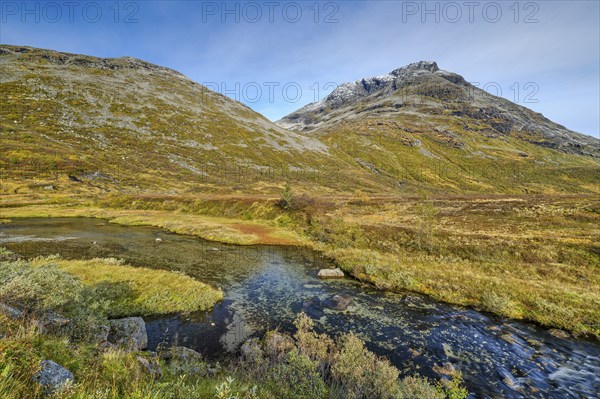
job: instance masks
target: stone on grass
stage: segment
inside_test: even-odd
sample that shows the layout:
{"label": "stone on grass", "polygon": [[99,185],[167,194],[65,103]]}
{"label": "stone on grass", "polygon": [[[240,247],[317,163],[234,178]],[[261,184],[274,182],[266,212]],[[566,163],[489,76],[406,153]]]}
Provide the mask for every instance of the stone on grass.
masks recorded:
{"label": "stone on grass", "polygon": [[34,380],[42,386],[46,395],[52,395],[64,388],[70,383],[74,381],[74,376],[69,370],[50,360],[45,360],[41,362],[41,370],[34,376]]}
{"label": "stone on grass", "polygon": [[110,332],[110,328],[108,325],[100,324],[93,327],[92,336],[93,342],[94,342],[98,344],[101,344],[108,341],[109,334]]}
{"label": "stone on grass", "polygon": [[35,323],[39,329],[43,334],[57,334],[64,330],[67,325],[70,324],[71,320],[59,314],[53,313],[47,313],[36,319]]}
{"label": "stone on grass", "polygon": [[146,348],[148,343],[148,339],[145,324],[143,319],[139,317],[129,317],[127,318],[109,320],[110,331],[108,337],[109,342],[116,345],[122,349],[133,352],[140,351]]}
{"label": "stone on grass", "polygon": [[162,369],[158,361],[155,359],[148,360],[147,358],[141,356],[137,356],[137,359],[142,368],[144,372],[150,375],[155,379],[160,379],[163,374]]}
{"label": "stone on grass", "polygon": [[18,319],[22,317],[23,315],[23,311],[14,307],[5,304],[0,302],[0,314],[2,314],[12,319]]}

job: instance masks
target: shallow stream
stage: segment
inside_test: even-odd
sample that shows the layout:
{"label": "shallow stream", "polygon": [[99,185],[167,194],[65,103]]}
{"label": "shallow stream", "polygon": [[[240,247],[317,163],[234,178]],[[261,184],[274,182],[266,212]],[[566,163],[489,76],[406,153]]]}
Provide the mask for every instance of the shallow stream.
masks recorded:
{"label": "shallow stream", "polygon": [[[342,280],[319,280],[316,275],[319,269],[332,266],[327,260],[310,250],[288,247],[262,246],[243,247],[216,243],[193,237],[173,234],[157,228],[122,226],[91,218],[14,219],[13,223],[0,225],[0,245],[26,257],[55,254],[68,258],[114,257],[125,259],[129,264],[169,270],[177,270],[224,289],[224,300],[211,311],[184,316],[175,315],[147,320],[150,350],[162,342],[174,342],[197,350],[213,360],[238,350],[241,343],[251,336],[258,336],[273,328],[292,332],[295,315],[304,309],[315,321],[318,330],[335,336],[352,330],[366,341],[370,350],[386,356],[406,375],[418,372],[425,376],[440,378],[440,367],[448,363],[462,372],[472,398],[600,398],[600,343],[592,340],[560,338],[533,324],[503,319],[471,310],[436,302],[415,293],[394,294],[381,292],[350,278]],[[345,312],[319,306],[319,302],[341,293],[349,294],[354,300]]]}

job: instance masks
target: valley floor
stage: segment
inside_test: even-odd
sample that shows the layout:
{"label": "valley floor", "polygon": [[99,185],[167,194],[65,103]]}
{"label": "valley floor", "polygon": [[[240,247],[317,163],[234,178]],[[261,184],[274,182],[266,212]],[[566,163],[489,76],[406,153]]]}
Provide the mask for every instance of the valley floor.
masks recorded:
{"label": "valley floor", "polygon": [[104,218],[113,223],[157,226],[176,233],[195,235],[206,239],[243,245],[266,244],[309,246],[322,252],[350,274],[383,290],[421,292],[441,301],[473,307],[507,317],[531,320],[546,326],[600,338],[600,200],[594,196],[554,196],[476,195],[428,197],[372,197],[359,193],[353,196],[314,197],[303,195],[295,196],[288,206],[282,206],[277,196],[237,196],[113,195],[76,201],[68,197],[47,195],[7,195],[0,197],[0,219],[9,224],[11,218],[85,216]]}

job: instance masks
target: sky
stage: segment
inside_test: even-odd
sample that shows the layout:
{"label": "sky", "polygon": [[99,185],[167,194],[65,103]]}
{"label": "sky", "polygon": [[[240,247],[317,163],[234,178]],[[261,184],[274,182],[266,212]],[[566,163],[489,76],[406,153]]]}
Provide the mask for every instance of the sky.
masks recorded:
{"label": "sky", "polygon": [[244,103],[274,121],[308,103],[322,99],[337,85],[366,77],[382,75],[407,64],[421,60],[436,61],[440,68],[457,73],[485,90],[532,109],[573,130],[600,138],[600,1],[376,1],[276,1],[4,1],[0,2],[0,43],[24,45],[104,57],[132,56],[175,69],[196,81]]}

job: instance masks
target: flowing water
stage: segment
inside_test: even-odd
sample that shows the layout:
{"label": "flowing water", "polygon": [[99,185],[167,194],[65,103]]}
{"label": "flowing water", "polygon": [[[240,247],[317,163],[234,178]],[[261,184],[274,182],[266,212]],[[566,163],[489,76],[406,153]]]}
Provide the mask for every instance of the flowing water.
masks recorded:
{"label": "flowing water", "polygon": [[[65,258],[115,257],[124,259],[130,264],[183,272],[202,281],[222,287],[225,299],[211,311],[184,316],[176,315],[146,320],[151,350],[162,342],[176,343],[198,350],[209,358],[218,359],[229,353],[234,353],[248,337],[260,335],[272,328],[293,332],[293,321],[297,313],[304,311],[316,321],[317,330],[335,336],[352,330],[366,341],[369,349],[388,358],[407,376],[417,371],[424,376],[440,378],[441,366],[449,364],[462,372],[472,398],[600,398],[600,343],[593,340],[559,338],[532,324],[498,318],[471,310],[436,302],[414,293],[394,294],[381,292],[352,279],[336,280],[320,280],[316,276],[319,269],[332,266],[328,261],[310,250],[287,247],[263,246],[242,247],[215,243],[188,236],[172,234],[156,228],[121,226],[90,218],[57,218],[53,219],[14,219],[12,224],[0,225],[0,245],[24,256],[59,254]],[[319,302],[341,293],[349,294],[354,300],[346,311],[340,312],[319,306]]]}

